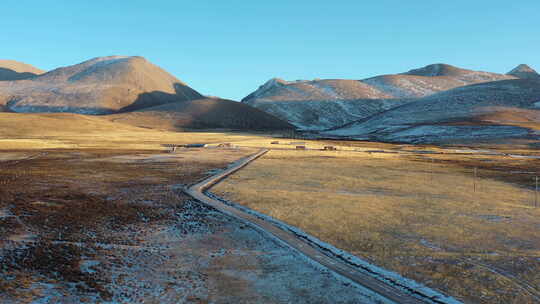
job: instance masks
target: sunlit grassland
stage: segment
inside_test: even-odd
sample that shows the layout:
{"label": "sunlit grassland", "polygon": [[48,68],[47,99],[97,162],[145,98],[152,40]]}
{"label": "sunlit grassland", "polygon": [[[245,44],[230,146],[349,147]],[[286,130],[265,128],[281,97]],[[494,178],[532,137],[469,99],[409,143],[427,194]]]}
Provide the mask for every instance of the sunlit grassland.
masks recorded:
{"label": "sunlit grassland", "polygon": [[[469,302],[478,303],[535,303],[540,290],[540,208],[533,208],[535,194],[531,183],[521,184],[508,182],[509,170],[501,172],[497,168],[510,165],[517,171],[529,171],[528,175],[517,180],[531,180],[538,167],[538,160],[510,160],[503,156],[485,156],[445,154],[425,155],[353,152],[349,151],[273,151],[216,186],[212,191],[229,199],[298,227],[315,236],[338,247]],[[479,166],[478,177],[474,177],[473,166]]]}
{"label": "sunlit grassland", "polygon": [[26,114],[0,113],[0,150],[29,149],[113,149],[136,150],[163,150],[162,144],[214,143],[250,140],[267,137],[267,134],[215,131],[216,130],[198,131],[174,132],[134,127],[129,125],[111,122],[99,116],[89,116],[73,114]]}

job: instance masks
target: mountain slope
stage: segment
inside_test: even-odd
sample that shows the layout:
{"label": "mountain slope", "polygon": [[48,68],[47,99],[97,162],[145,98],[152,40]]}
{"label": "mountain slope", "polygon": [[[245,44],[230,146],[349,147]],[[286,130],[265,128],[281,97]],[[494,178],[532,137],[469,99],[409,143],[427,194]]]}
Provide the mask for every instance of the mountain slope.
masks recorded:
{"label": "mountain slope", "polygon": [[411,101],[415,98],[419,98],[450,89],[471,84],[507,79],[514,79],[516,76],[466,70],[444,64],[435,64],[401,74],[384,75],[361,80],[346,80],[342,79],[287,82],[276,78],[270,80],[246,97],[242,101],[290,122],[300,128],[313,130],[331,128],[364,118]]}
{"label": "mountain slope", "polygon": [[89,114],[106,114],[124,111],[129,111],[171,102],[203,98],[200,94],[170,74],[141,57],[111,56],[97,58],[75,65],[56,69],[28,80],[0,82],[0,105],[2,101],[6,107],[15,112],[67,112]]}
{"label": "mountain slope", "polygon": [[489,82],[498,80],[511,79],[516,78],[513,76],[479,71],[475,71],[458,68],[447,64],[432,64],[419,69],[414,69],[408,72],[402,74],[384,75],[366,79],[361,81],[397,98],[415,98],[427,96],[439,92],[444,91],[458,87],[478,83]]}
{"label": "mountain slope", "polygon": [[194,129],[210,129],[219,128],[253,130],[281,130],[295,128],[292,125],[266,113],[250,106],[234,101],[215,98],[206,98],[204,99],[176,102],[148,108],[132,112],[105,116],[106,118],[116,122],[128,124],[140,127],[170,130],[181,130],[185,128]]}
{"label": "mountain slope", "polygon": [[254,92],[244,98],[242,102],[251,105],[304,129],[324,129],[347,123],[376,113],[402,103],[388,100],[394,97],[359,81],[339,79],[288,82],[280,79],[271,79]]}
{"label": "mountain slope", "polygon": [[9,81],[25,79],[31,78],[44,73],[44,71],[30,65],[20,62],[12,60],[0,60],[0,81]]}
{"label": "mountain slope", "polygon": [[533,69],[527,65],[525,64],[520,64],[515,68],[508,73],[507,74],[518,78],[525,79],[540,79],[540,74],[539,74]]}
{"label": "mountain slope", "polygon": [[446,140],[463,139],[499,138],[507,137],[536,135],[536,127],[530,125],[540,122],[540,81],[524,79],[513,79],[470,85],[431,95],[360,121],[352,123],[324,133],[331,136],[341,136],[388,141],[413,142],[441,142]]}

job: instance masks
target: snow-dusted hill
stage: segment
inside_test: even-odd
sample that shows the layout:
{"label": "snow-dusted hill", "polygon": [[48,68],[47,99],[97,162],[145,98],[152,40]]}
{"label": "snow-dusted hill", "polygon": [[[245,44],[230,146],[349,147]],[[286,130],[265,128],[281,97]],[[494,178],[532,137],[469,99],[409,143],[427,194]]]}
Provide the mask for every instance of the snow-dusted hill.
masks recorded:
{"label": "snow-dusted hill", "polygon": [[339,79],[329,80],[295,81],[290,82],[275,78],[270,80],[241,101],[247,103],[287,121],[302,129],[318,130],[332,128],[367,117],[425,96],[457,87],[478,83],[517,78],[515,76],[467,70],[444,64],[433,64],[401,74],[379,76],[361,80],[349,80]]}
{"label": "snow-dusted hill", "polygon": [[427,96],[435,93],[466,85],[515,78],[514,76],[479,71],[475,71],[458,68],[447,64],[434,64],[418,69],[414,69],[408,72],[402,74],[386,75],[379,76],[363,80],[361,81],[397,98],[415,98]]}
{"label": "snow-dusted hill", "polygon": [[538,130],[531,129],[530,123],[540,123],[540,110],[538,106],[540,101],[540,81],[525,79],[513,79],[477,84],[456,88],[419,99],[415,101],[378,114],[366,119],[357,121],[333,130],[324,132],[327,136],[333,136],[403,142],[441,142],[458,139],[475,139],[534,136],[538,135]]}
{"label": "snow-dusted hill", "polygon": [[76,65],[60,68],[25,80],[9,81],[0,82],[0,105],[4,105],[8,110],[16,112],[67,112],[87,114],[105,114],[138,109],[177,101],[197,99],[204,97],[170,74],[141,57],[111,56],[92,59]]}
{"label": "snow-dusted hill", "polygon": [[289,122],[301,129],[318,130],[337,126],[369,116],[404,102],[400,100],[393,100],[393,96],[385,93],[371,86],[355,80],[345,80],[341,79],[327,80],[299,81],[288,82],[280,79],[271,79],[241,101]]}

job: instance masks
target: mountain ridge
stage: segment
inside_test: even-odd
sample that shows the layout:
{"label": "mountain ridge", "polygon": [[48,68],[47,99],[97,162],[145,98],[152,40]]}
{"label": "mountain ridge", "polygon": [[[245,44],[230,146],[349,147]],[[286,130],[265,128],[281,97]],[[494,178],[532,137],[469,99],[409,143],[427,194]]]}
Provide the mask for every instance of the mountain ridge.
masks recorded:
{"label": "mountain ridge", "polygon": [[42,74],[46,72],[29,64],[13,60],[4,59],[0,59],[0,81],[11,81],[28,79]]}
{"label": "mountain ridge", "polygon": [[525,79],[535,79],[540,80],[540,74],[535,70],[526,64],[521,64],[506,74],[509,75],[514,76],[518,78]]}
{"label": "mountain ridge", "polygon": [[[536,138],[540,129],[536,126],[530,127],[536,118],[540,121],[540,82],[524,79],[508,79],[498,81],[474,84],[437,93],[372,116],[362,120],[357,121],[322,133],[330,136],[387,141],[421,143],[431,143],[441,141],[445,139],[474,139],[485,138],[524,137],[531,136]],[[523,117],[523,121],[514,121],[502,119],[506,117]],[[499,120],[486,118],[498,117]]]}
{"label": "mountain ridge", "polygon": [[271,79],[244,98],[242,102],[249,104],[291,123],[302,129],[309,130],[319,130],[332,128],[376,114],[389,109],[435,93],[470,84],[517,78],[515,76],[463,69],[446,64],[432,64],[400,74],[381,75],[361,80],[339,79],[288,81],[278,78]]}
{"label": "mountain ridge", "polygon": [[12,81],[0,82],[0,104],[15,112],[66,112],[86,114],[109,114],[124,111],[129,111],[176,101],[199,99],[204,96],[172,75],[142,57],[136,56],[108,56],[94,58],[75,65],[61,67],[40,75],[27,79]]}

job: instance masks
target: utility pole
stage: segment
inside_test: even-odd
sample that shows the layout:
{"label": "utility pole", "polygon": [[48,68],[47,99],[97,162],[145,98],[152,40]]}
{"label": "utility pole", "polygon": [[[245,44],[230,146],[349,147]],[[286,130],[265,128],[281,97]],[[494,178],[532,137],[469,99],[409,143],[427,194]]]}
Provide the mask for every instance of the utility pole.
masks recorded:
{"label": "utility pole", "polygon": [[535,208],[538,207],[538,191],[539,177],[537,176],[535,176],[535,202],[534,204]]}
{"label": "utility pole", "polygon": [[473,191],[476,192],[476,187],[477,171],[477,167],[475,167],[474,170],[473,186]]}

